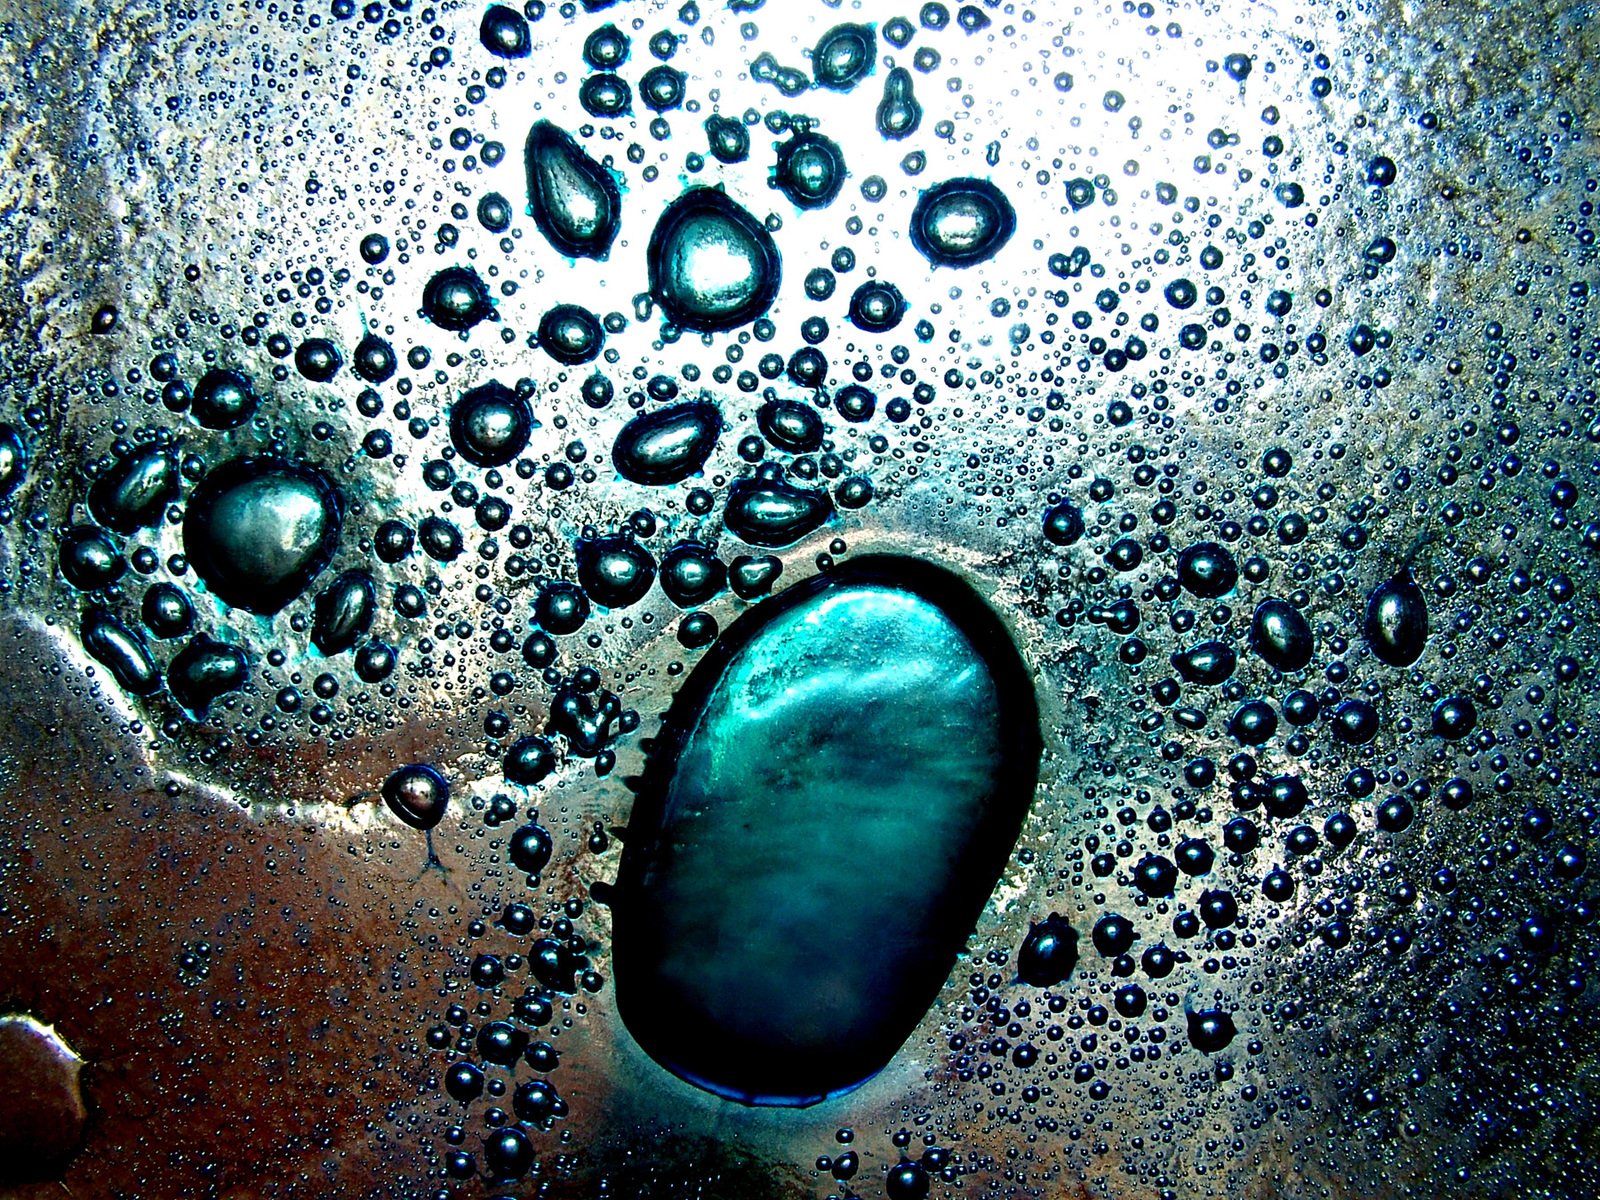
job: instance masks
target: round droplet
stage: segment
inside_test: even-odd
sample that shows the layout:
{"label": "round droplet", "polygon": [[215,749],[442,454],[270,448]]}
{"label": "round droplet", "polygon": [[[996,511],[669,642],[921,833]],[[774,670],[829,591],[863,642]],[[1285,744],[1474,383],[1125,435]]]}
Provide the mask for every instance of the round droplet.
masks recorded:
{"label": "round droplet", "polygon": [[300,594],[332,557],[341,533],[341,504],[329,479],[314,467],[273,458],[247,457],[228,461],[205,476],[189,498],[183,526],[184,550],[198,575],[212,593],[231,606],[266,616],[276,612]]}
{"label": "round droplet", "polygon": [[207,372],[196,385],[190,406],[190,414],[201,427],[216,430],[235,429],[250,420],[260,406],[249,377],[238,371],[224,368],[213,368]]}
{"label": "round droplet", "polygon": [[[746,1103],[804,1105],[854,1087],[881,1069],[915,1027],[943,984],[1005,863],[1033,794],[1040,752],[1038,719],[1027,671],[999,620],[956,578],[916,560],[865,558],[800,585],[735,622],[680,689],[641,780],[617,886],[613,964],[621,1019],[653,1058],[688,1081]],[[890,870],[915,848],[917,870]]]}
{"label": "round droplet", "polygon": [[869,280],[859,286],[852,295],[848,312],[851,322],[866,333],[884,333],[901,324],[908,306],[898,288],[882,280]]}
{"label": "round droplet", "polygon": [[383,798],[389,809],[407,825],[420,830],[432,830],[443,818],[448,806],[450,789],[447,781],[437,769],[427,764],[412,764],[397,769],[386,778],[381,789]]}
{"label": "round droplet", "polygon": [[178,497],[180,490],[179,468],[175,453],[167,447],[147,445],[130,453],[96,479],[89,489],[87,501],[90,512],[99,523],[119,533],[130,534],[143,527],[156,525],[163,519],[167,506]]}
{"label": "round droplet", "polygon": [[654,560],[648,551],[626,533],[583,540],[577,547],[577,566],[579,582],[593,602],[607,608],[625,608],[641,600],[655,581],[656,571]]}
{"label": "round droplet", "polygon": [[847,173],[842,152],[834,141],[814,131],[795,134],[779,148],[771,182],[799,208],[812,209],[823,207],[832,202],[841,190]]}
{"label": "round droplet", "polygon": [[1299,671],[1309,665],[1314,649],[1313,635],[1309,624],[1299,611],[1281,599],[1270,598],[1259,604],[1253,615],[1250,633],[1250,648],[1269,665],[1283,672]]}
{"label": "round droplet", "polygon": [[645,485],[664,485],[678,483],[699,472],[714,448],[723,426],[721,415],[716,405],[703,401],[691,401],[636,416],[626,424],[613,444],[612,459],[618,474],[632,482]]}
{"label": "round droplet", "polygon": [[602,119],[615,118],[631,112],[632,92],[628,83],[617,74],[610,72],[601,72],[589,76],[579,85],[579,102],[589,115]]}
{"label": "round droplet", "polygon": [[455,332],[466,331],[495,314],[488,289],[476,272],[469,268],[454,266],[440,271],[429,280],[423,291],[421,312],[424,317],[443,329]]}
{"label": "round droplet", "polygon": [[606,258],[620,226],[621,198],[617,182],[607,169],[588,155],[567,132],[545,120],[534,123],[526,141],[525,162],[530,207],[537,227],[554,248],[568,257]]}
{"label": "round droplet", "polygon": [[750,142],[748,131],[741,121],[713,113],[704,123],[709,149],[713,156],[726,165],[745,161],[749,154]]}
{"label": "round droplet", "polygon": [[730,487],[724,513],[726,527],[747,544],[776,549],[794,543],[821,526],[833,515],[832,500],[826,491],[801,488],[777,478],[740,479]]}
{"label": "round droplet", "polygon": [[555,769],[556,761],[553,747],[547,739],[536,735],[528,735],[514,742],[508,749],[503,759],[502,768],[506,780],[513,784],[529,787],[539,784]]}
{"label": "round droplet", "polygon": [[839,91],[849,91],[870,71],[876,54],[876,35],[870,26],[853,23],[842,23],[831,28],[822,35],[812,53],[812,71],[817,86]]}
{"label": "round droplet", "polygon": [[510,463],[527,447],[535,423],[529,404],[508,387],[496,381],[490,381],[466,392],[450,407],[449,426],[453,447],[469,462],[480,467],[499,467]]}
{"label": "round droplet", "polygon": [[385,339],[369,331],[355,349],[353,359],[353,369],[360,378],[372,383],[383,383],[393,376],[397,368],[397,360],[392,345]]}
{"label": "round droplet", "polygon": [[560,304],[543,314],[538,327],[538,343],[551,357],[564,364],[577,365],[592,361],[599,355],[604,343],[604,330],[598,317],[583,306],[572,304]]}
{"label": "round droplet", "polygon": [[670,549],[660,562],[660,588],[677,607],[685,609],[697,608],[716,596],[727,586],[727,569],[710,548],[695,542],[682,542]]}
{"label": "round droplet", "polygon": [[1017,970],[1022,983],[1035,987],[1050,987],[1066,982],[1078,962],[1078,934],[1065,918],[1053,913],[1046,920],[1033,924],[1018,953]]}
{"label": "round droplet", "polygon": [[572,583],[560,579],[549,583],[540,590],[534,606],[534,619],[540,627],[550,633],[560,635],[573,633],[587,621],[590,610],[589,600],[583,589]]}
{"label": "round droplet", "polygon": [[1470,698],[1463,696],[1452,696],[1440,700],[1434,706],[1431,713],[1431,729],[1435,735],[1447,740],[1456,740],[1465,736],[1475,728],[1477,723],[1476,707]]}
{"label": "round droplet", "polygon": [[1224,1049],[1230,1044],[1237,1032],[1231,1014],[1217,1008],[1188,1013],[1187,1018],[1188,1041],[1197,1050],[1205,1054],[1214,1054]]}
{"label": "round droplet", "polygon": [[1071,546],[1081,539],[1085,531],[1085,525],[1081,509],[1077,505],[1064,501],[1047,509],[1043,518],[1043,532],[1047,541],[1059,546]]}
{"label": "round droplet", "polygon": [[1232,554],[1219,544],[1211,542],[1198,542],[1184,549],[1178,557],[1177,574],[1180,584],[1193,595],[1207,599],[1220,598],[1234,589],[1238,578],[1238,569]]}
{"label": "round droplet", "polygon": [[327,382],[333,379],[343,364],[342,355],[333,343],[323,338],[309,338],[302,342],[295,352],[295,362],[297,370],[303,377],[312,382]]}
{"label": "round droplet", "polygon": [[771,234],[753,216],[719,190],[696,187],[684,193],[664,211],[652,235],[647,255],[650,292],[673,324],[697,331],[725,330],[751,322],[766,312],[776,296],[781,278],[780,255]]}
{"label": "round droplet", "polygon": [[548,831],[536,822],[529,822],[512,833],[508,846],[508,854],[513,865],[519,870],[530,875],[538,875],[550,861],[553,851],[553,841]]}
{"label": "round droplet", "polygon": [[127,563],[108,534],[94,525],[81,525],[70,528],[62,537],[59,548],[59,566],[69,584],[82,591],[96,591],[108,586],[125,574]]}
{"label": "round droplet", "polygon": [[1390,666],[1404,667],[1415,663],[1424,650],[1429,632],[1429,622],[1426,598],[1408,569],[1377,587],[1370,595],[1364,619],[1364,635],[1375,656]]}
{"label": "round droplet", "polygon": [[998,187],[986,180],[965,177],[945,181],[922,193],[913,211],[910,230],[912,245],[934,266],[966,267],[988,260],[1000,250],[1015,232],[1015,211]]}

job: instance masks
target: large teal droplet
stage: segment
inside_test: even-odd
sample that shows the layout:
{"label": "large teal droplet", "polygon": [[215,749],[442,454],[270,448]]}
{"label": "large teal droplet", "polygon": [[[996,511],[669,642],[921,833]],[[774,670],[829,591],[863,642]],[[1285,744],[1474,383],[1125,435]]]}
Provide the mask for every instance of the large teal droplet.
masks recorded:
{"label": "large teal droplet", "polygon": [[915,1027],[948,976],[1006,861],[1034,792],[1041,746],[1032,680],[1000,621],[960,579],[914,559],[866,558],[788,590],[738,620],[696,669],[670,711],[639,787],[619,880],[614,961],[619,1008],[625,1024],[651,1056],[679,1077],[748,1104],[806,1105],[855,1087],[883,1068]]}

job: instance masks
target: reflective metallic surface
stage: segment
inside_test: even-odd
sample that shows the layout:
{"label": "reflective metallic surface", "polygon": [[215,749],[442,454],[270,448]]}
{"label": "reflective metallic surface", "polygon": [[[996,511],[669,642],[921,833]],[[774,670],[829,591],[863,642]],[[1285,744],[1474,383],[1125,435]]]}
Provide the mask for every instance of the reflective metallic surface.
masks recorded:
{"label": "reflective metallic surface", "polygon": [[[81,1058],[82,1135],[2,1151],[15,1196],[916,1196],[1593,1196],[1595,1177],[1595,587],[1600,538],[1595,20],[1582,5],[1152,5],[536,4],[537,21],[482,4],[0,4],[0,587],[0,1012]],[[680,1081],[642,1052],[617,1016],[609,967],[614,887],[647,740],[703,649],[756,600],[869,551],[919,556],[962,575],[1000,616],[1034,675],[1045,760],[1025,828],[948,982],[889,1065],[856,1091],[805,1109],[747,1108]],[[286,601],[217,587],[184,539],[208,472],[245,455],[316,468],[338,493],[338,542]],[[761,301],[702,334],[651,277],[651,231],[693,187],[718,187],[772,237],[782,279],[752,281],[760,253],[700,265]],[[604,256],[567,257],[528,208],[527,137],[547,120],[616,182],[617,228]],[[688,613],[657,586],[631,601],[622,562],[576,621],[580,544],[616,534],[661,561],[680,542],[714,549],[730,581]],[[950,179],[989,180],[1015,209],[1015,232],[982,261],[933,263],[911,231],[922,193]],[[625,478],[612,451],[630,420],[691,400],[716,405],[724,425],[697,474]],[[493,467],[452,442],[452,405],[493,381],[532,411],[526,442]],[[353,570],[371,573],[377,612],[350,650],[315,636],[318,594]],[[1018,979],[1018,947],[1054,912],[1079,935],[1077,968],[1048,988]],[[384,780],[419,763],[449,782],[445,815],[428,831],[383,802]],[[875,30],[871,72],[812,87],[812,49],[844,22]],[[821,415],[825,440],[804,450],[759,410],[790,399]],[[1410,577],[1428,610],[1423,644],[1391,598],[1372,636],[1373,591]],[[38,1112],[62,1094],[61,1055],[6,1082]],[[838,146],[846,176],[812,153],[775,183],[785,146],[814,133]],[[537,820],[552,850],[534,878],[512,858],[516,831]],[[1221,545],[1238,573],[1219,593],[1183,550]],[[1310,628],[1312,657],[1300,667],[1288,611]]]}

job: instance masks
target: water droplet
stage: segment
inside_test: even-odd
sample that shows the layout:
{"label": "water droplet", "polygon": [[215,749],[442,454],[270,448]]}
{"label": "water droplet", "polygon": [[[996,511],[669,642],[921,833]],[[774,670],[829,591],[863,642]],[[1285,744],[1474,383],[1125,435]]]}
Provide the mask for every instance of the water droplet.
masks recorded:
{"label": "water droplet", "polygon": [[566,131],[543,119],[533,125],[526,142],[525,156],[529,200],[536,226],[555,249],[571,257],[605,258],[620,227],[621,199],[618,185],[609,171],[588,155]]}
{"label": "water droplet", "polygon": [[187,504],[183,527],[184,551],[207,588],[227,605],[263,615],[272,615],[298,596],[329,561],[339,541],[342,508],[330,480],[314,467],[271,458],[245,457],[221,465],[202,479]]}
{"label": "water droplet", "polygon": [[628,607],[642,599],[655,580],[656,570],[654,560],[648,551],[626,533],[582,540],[577,547],[577,565],[579,582],[592,601],[604,607],[618,609]]}
{"label": "water droplet", "polygon": [[241,648],[214,640],[201,633],[191,640],[170,663],[168,669],[168,689],[179,704],[197,718],[203,718],[212,703],[224,695],[243,687],[248,677],[248,658]]}
{"label": "water droplet", "polygon": [[1258,605],[1253,615],[1249,638],[1251,648],[1270,666],[1287,673],[1301,670],[1309,664],[1314,650],[1313,636],[1309,624],[1299,611],[1282,599],[1270,598]]}
{"label": "water droplet", "polygon": [[381,789],[383,799],[392,812],[406,824],[418,830],[431,830],[439,824],[447,810],[450,791],[448,782],[438,770],[427,764],[412,764],[397,769],[386,778]]}
{"label": "water droplet", "polygon": [[1033,924],[1018,953],[1017,968],[1019,977],[1023,983],[1033,987],[1051,987],[1066,982],[1078,962],[1078,934],[1065,918],[1053,913],[1046,920]]}
{"label": "water droplet", "polygon": [[885,81],[884,92],[875,113],[876,125],[881,135],[888,139],[897,140],[911,136],[919,126],[924,111],[915,96],[912,76],[904,67],[896,67],[890,71]]}
{"label": "water droplet", "polygon": [[770,233],[750,213],[716,189],[694,187],[668,206],[655,227],[648,250],[650,293],[673,324],[697,331],[723,331],[755,320],[767,311],[777,294],[781,276],[780,254]]}
{"label": "water droplet", "polygon": [[160,673],[143,641],[138,635],[105,609],[93,606],[84,615],[80,629],[80,638],[86,652],[110,671],[122,689],[135,696],[146,696],[154,693],[160,686]]}
{"label": "water droplet", "polygon": [[454,266],[443,269],[430,279],[423,291],[421,311],[424,317],[445,330],[462,333],[495,314],[488,289],[476,271],[466,267]]}
{"label": "water droplet", "polygon": [[1014,208],[994,184],[982,179],[963,177],[948,180],[922,192],[912,214],[910,236],[914,247],[935,266],[967,267],[988,260],[1002,248],[1015,232],[1016,221]]}
{"label": "water droplet", "polygon": [[619,433],[612,450],[613,463],[619,475],[632,482],[648,485],[664,485],[678,483],[699,472],[714,448],[722,428],[721,414],[714,404],[702,401],[691,401],[635,416]]}
{"label": "water droplet", "polygon": [[489,6],[481,19],[479,33],[481,45],[492,55],[506,59],[516,59],[526,57],[531,51],[531,32],[527,20],[514,9],[498,3]]}
{"label": "water droplet", "polygon": [[1426,598],[1409,571],[1404,570],[1375,589],[1370,595],[1364,618],[1364,635],[1375,656],[1391,666],[1404,667],[1416,662],[1424,650],[1429,632],[1429,624]]}
{"label": "water droplet", "polygon": [[149,445],[133,451],[96,479],[89,489],[87,501],[90,512],[99,523],[119,533],[130,534],[143,527],[156,525],[162,520],[167,506],[178,497],[180,490],[178,463],[174,451],[162,446]]}
{"label": "water droplet", "polygon": [[370,630],[377,608],[376,588],[370,573],[360,568],[343,572],[317,596],[314,606],[311,642],[324,656],[332,656],[352,648]]}
{"label": "water droplet", "polygon": [[833,506],[827,492],[797,487],[780,478],[760,478],[737,480],[729,489],[724,516],[727,528],[742,540],[752,545],[773,548],[790,545],[818,528],[831,517]]}
{"label": "water droplet", "polygon": [[248,377],[241,372],[224,368],[213,368],[204,375],[196,386],[190,405],[190,414],[201,427],[216,430],[235,429],[250,420],[259,407],[259,400]]}
{"label": "water droplet", "polygon": [[834,141],[813,131],[795,134],[780,146],[771,182],[799,208],[812,209],[824,207],[833,201],[842,188],[847,172],[842,151]]}
{"label": "water droplet", "polygon": [[[862,559],[792,589],[741,618],[702,662],[674,703],[641,783],[618,886],[614,959],[618,1002],[625,1023],[656,1060],[691,1082],[747,1103],[804,1105],[851,1088],[881,1069],[924,1013],[949,972],[1010,850],[1032,797],[1039,756],[1037,713],[1026,669],[995,616],[954,576],[910,559]],[[881,864],[902,860],[910,845],[925,846],[917,871],[881,871]],[[874,887],[860,887],[861,871],[874,870]]]}
{"label": "water droplet", "polygon": [[842,23],[831,28],[822,35],[812,53],[812,68],[816,85],[838,91],[849,91],[871,70],[876,53],[876,36],[870,26],[853,23]]}
{"label": "water droplet", "polygon": [[508,387],[496,381],[491,381],[465,392],[451,407],[449,421],[451,441],[455,448],[468,462],[481,467],[499,467],[510,463],[525,449],[535,424],[529,404]]}

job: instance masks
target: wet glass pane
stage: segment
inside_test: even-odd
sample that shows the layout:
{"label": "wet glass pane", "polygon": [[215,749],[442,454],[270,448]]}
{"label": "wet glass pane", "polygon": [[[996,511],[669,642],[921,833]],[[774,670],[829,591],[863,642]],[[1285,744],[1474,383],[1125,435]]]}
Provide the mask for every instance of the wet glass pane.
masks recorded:
{"label": "wet glass pane", "polygon": [[70,5],[51,0],[0,9],[0,629],[0,1191],[24,1197],[808,1197],[1593,1196],[1596,1178],[1595,587],[1599,538],[1595,22],[1581,5],[878,3],[874,0]]}

